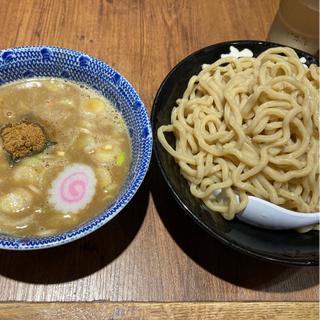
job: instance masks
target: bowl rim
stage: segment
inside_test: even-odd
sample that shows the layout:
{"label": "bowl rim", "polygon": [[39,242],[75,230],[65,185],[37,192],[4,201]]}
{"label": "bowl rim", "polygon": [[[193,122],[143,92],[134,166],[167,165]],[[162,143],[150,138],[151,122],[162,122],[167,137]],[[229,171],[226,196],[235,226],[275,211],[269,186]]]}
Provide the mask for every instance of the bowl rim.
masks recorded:
{"label": "bowl rim", "polygon": [[[117,74],[126,87],[132,92],[135,97],[135,102],[139,104],[139,117],[145,122],[145,126],[148,130],[148,134],[145,138],[145,147],[137,169],[137,178],[131,180],[128,185],[127,190],[122,195],[124,198],[121,204],[118,204],[118,198],[110,205],[97,215],[91,218],[86,222],[71,229],[55,235],[43,237],[19,237],[11,235],[0,234],[0,249],[12,251],[23,251],[47,249],[63,245],[74,241],[86,236],[100,228],[115,217],[132,199],[140,187],[145,178],[149,168],[152,156],[153,137],[151,124],[149,115],[145,105],[135,88],[124,76],[106,62],[96,57],[81,51],[59,46],[45,45],[40,45],[20,46],[2,49],[0,51],[0,58],[5,52],[14,53],[20,51],[26,52],[30,50],[41,50],[45,48],[54,51],[61,51],[67,54],[73,54],[79,57],[83,56],[89,58],[92,63],[97,64],[102,67],[104,71],[108,70],[114,74]],[[42,78],[35,76],[30,77],[21,77],[21,79],[36,78]],[[114,209],[110,215],[106,214],[110,209]],[[12,81],[7,81],[2,84],[12,83]],[[92,89],[92,84],[87,86]],[[61,75],[61,77],[54,77],[64,79]]]}
{"label": "bowl rim", "polygon": [[[212,229],[194,213],[188,208],[174,188],[169,179],[162,165],[159,154],[159,150],[156,141],[158,141],[155,125],[156,119],[156,109],[159,109],[160,105],[158,100],[167,81],[175,72],[178,69],[183,65],[188,62],[189,59],[206,50],[212,50],[230,46],[245,45],[245,44],[252,45],[268,45],[270,48],[279,46],[293,48],[299,55],[311,57],[319,62],[319,59],[311,54],[305,52],[301,50],[282,44],[261,40],[230,40],[232,41],[221,42],[201,48],[189,54],[183,58],[170,70],[161,83],[154,98],[151,113],[151,122],[153,130],[154,139],[153,152],[155,155],[156,162],[165,181],[169,188],[170,192],[181,208],[201,227],[212,236],[224,244],[233,249],[262,261],[280,264],[290,266],[318,266],[320,261],[309,260],[293,259],[295,258],[276,257],[269,255],[264,255],[253,250],[243,247],[237,243],[222,236],[217,233]],[[251,226],[253,228],[257,227]]]}

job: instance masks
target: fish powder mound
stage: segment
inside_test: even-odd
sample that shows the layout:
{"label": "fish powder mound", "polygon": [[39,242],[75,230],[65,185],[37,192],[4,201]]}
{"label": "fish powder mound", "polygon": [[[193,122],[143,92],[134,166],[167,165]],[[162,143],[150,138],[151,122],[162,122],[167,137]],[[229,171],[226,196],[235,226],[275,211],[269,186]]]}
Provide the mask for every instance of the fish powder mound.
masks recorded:
{"label": "fish powder mound", "polygon": [[46,142],[46,138],[44,133],[42,129],[38,124],[34,123],[24,122],[14,124],[9,124],[2,129],[0,134],[3,142],[3,147],[5,151],[9,153],[13,160],[21,159],[35,152],[41,152],[45,147]]}

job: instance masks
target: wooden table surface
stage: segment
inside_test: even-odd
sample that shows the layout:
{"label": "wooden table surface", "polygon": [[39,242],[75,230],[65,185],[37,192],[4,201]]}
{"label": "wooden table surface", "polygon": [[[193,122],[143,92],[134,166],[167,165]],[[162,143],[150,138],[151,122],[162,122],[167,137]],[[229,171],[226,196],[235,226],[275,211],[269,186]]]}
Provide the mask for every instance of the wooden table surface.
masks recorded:
{"label": "wooden table surface", "polygon": [[[230,310],[229,319],[239,318],[239,304],[210,304],[209,302],[244,301],[306,301],[306,305],[292,304],[245,304],[246,312],[242,313],[247,319],[250,310],[256,315],[265,314],[269,310],[270,319],[301,319],[312,319],[317,316],[318,287],[319,277],[317,268],[287,267],[261,262],[238,253],[222,245],[204,232],[179,209],[166,189],[156,167],[152,164],[144,183],[130,204],[113,220],[98,231],[78,241],[58,248],[33,252],[16,252],[0,251],[0,301],[7,303],[0,305],[0,319],[36,319],[40,311],[49,310],[63,314],[65,304],[18,304],[22,309],[9,302],[88,302],[92,301],[131,302],[177,302],[178,304],[151,305],[146,309],[144,304],[124,304],[119,310],[147,310],[137,316],[132,312],[130,317],[123,311],[122,315],[130,319],[156,319],[163,314],[168,318],[177,310],[182,319],[200,319],[203,314],[213,315],[218,310]],[[54,45],[80,50],[103,60],[115,68],[131,82],[140,94],[150,112],[154,96],[163,78],[178,61],[195,50],[208,45],[228,40],[243,39],[265,39],[278,7],[278,0],[103,0],[0,0],[0,49],[25,45]],[[91,311],[82,319],[96,318],[100,311],[96,304],[77,306],[85,313],[88,307]],[[205,304],[191,304],[192,313],[186,310],[182,301],[195,302],[201,301]],[[195,309],[201,313],[196,318]]]}

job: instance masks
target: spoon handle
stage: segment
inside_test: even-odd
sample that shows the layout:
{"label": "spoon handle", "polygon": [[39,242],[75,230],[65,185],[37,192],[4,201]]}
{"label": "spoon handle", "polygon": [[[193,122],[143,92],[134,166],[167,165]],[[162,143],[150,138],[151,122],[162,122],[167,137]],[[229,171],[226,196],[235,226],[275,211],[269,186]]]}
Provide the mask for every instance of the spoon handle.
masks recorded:
{"label": "spoon handle", "polygon": [[291,211],[264,200],[251,196],[249,196],[249,201],[247,207],[241,212],[237,216],[240,220],[249,224],[268,229],[279,229],[277,230],[294,229],[299,228],[319,223],[320,221],[320,213],[300,213]]}

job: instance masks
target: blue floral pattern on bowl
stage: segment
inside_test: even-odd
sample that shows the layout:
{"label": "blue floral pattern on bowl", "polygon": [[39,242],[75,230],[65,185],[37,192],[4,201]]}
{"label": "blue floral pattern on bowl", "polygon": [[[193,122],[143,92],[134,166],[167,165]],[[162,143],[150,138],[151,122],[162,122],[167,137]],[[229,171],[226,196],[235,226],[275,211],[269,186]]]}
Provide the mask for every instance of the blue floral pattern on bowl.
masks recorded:
{"label": "blue floral pattern on bowl", "polygon": [[114,202],[103,212],[86,223],[68,232],[54,236],[39,238],[29,238],[0,235],[0,248],[12,250],[26,250],[52,247],[76,240],[94,231],[106,223],[121,211],[135,194],[142,182],[147,172],[152,152],[152,132],[148,114],[143,103],[135,90],[127,80],[111,67],[98,59],[89,56],[83,53],[68,49],[48,46],[30,46],[7,49],[0,51],[0,85],[24,78],[37,77],[56,77],[69,79],[93,88],[97,90],[110,100],[123,117],[128,127],[132,144],[132,162],[127,179],[120,193]]}

